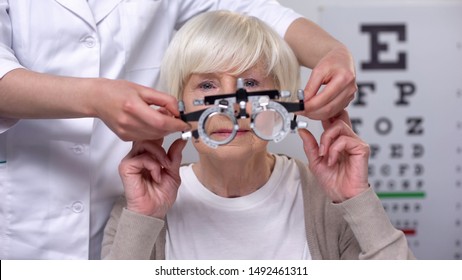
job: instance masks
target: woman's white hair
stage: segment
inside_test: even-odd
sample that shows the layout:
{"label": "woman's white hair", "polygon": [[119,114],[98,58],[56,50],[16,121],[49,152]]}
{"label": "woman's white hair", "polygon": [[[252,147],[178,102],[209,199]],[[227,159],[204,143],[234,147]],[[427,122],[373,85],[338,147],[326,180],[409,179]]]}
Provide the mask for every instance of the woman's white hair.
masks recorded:
{"label": "woman's white hair", "polygon": [[254,17],[246,16],[226,11],[215,11],[201,14],[187,22],[176,34],[165,54],[161,70],[161,78],[168,92],[180,100],[183,98],[183,88],[191,74],[208,73],[230,73],[238,75],[258,64],[263,62],[268,75],[272,76],[277,89],[295,92],[299,86],[300,67],[293,52],[285,41],[272,29],[262,21]]}

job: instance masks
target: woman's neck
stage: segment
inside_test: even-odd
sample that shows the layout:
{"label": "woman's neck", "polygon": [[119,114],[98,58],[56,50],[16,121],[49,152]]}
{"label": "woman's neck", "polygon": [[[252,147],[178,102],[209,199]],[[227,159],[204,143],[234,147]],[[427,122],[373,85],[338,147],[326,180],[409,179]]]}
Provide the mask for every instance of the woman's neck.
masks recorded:
{"label": "woman's neck", "polygon": [[211,191],[219,196],[232,198],[244,196],[254,192],[264,185],[269,179],[274,168],[275,162],[274,156],[266,152],[255,154],[251,157],[245,160],[239,159],[228,159],[224,160],[201,155],[199,162],[193,165],[193,169],[197,177],[202,184]]}

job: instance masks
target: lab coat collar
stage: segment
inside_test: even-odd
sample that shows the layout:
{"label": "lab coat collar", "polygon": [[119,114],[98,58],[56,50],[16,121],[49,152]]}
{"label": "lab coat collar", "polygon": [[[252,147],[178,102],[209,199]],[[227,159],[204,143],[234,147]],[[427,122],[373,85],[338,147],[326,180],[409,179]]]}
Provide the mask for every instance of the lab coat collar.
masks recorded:
{"label": "lab coat collar", "polygon": [[97,24],[107,16],[119,3],[123,1],[124,0],[97,0],[94,7],[92,7],[94,17],[96,24]]}
{"label": "lab coat collar", "polygon": [[85,0],[54,0],[81,18],[90,25],[90,26],[96,30],[96,24],[107,16],[119,3],[124,0],[111,0],[97,1],[92,13],[92,9],[90,9],[89,3]]}

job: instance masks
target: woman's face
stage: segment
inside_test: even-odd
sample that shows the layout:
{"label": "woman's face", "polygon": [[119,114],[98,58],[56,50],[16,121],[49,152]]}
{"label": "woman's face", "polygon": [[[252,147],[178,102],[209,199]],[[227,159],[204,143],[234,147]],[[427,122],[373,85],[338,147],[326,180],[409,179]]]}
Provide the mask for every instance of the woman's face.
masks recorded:
{"label": "woman's face", "polygon": [[[194,106],[192,102],[196,99],[203,99],[204,96],[230,93],[234,93],[236,89],[237,78],[243,78],[245,88],[248,92],[274,89],[275,85],[272,77],[268,76],[261,65],[257,65],[237,76],[226,73],[208,73],[192,74],[187,81],[184,88],[183,97],[186,113],[200,110],[205,108],[205,106]],[[195,147],[199,154],[204,154],[222,157],[226,159],[247,157],[256,152],[266,151],[268,142],[260,139],[253,132],[250,127],[250,118],[238,119],[239,129],[234,139],[228,144],[219,146],[215,149],[209,147],[201,141],[193,141]],[[232,123],[225,117],[218,116],[218,117],[209,118],[205,125],[210,138],[220,141],[229,137],[232,131]],[[197,122],[192,123],[193,129],[197,129]]]}

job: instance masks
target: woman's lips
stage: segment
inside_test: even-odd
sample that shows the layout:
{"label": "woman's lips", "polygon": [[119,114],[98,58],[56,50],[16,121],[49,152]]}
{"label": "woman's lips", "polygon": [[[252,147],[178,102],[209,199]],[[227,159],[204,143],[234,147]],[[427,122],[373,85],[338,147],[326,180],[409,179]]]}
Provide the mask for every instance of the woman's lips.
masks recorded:
{"label": "woman's lips", "polygon": [[242,135],[247,133],[251,131],[249,130],[240,129],[239,131],[238,129],[236,136]]}
{"label": "woman's lips", "polygon": [[[223,136],[225,137],[229,136],[232,132],[232,130],[230,129],[220,129],[212,132],[212,134],[217,135]],[[249,132],[251,130],[245,129],[239,129],[236,134],[236,136],[239,136]]]}

